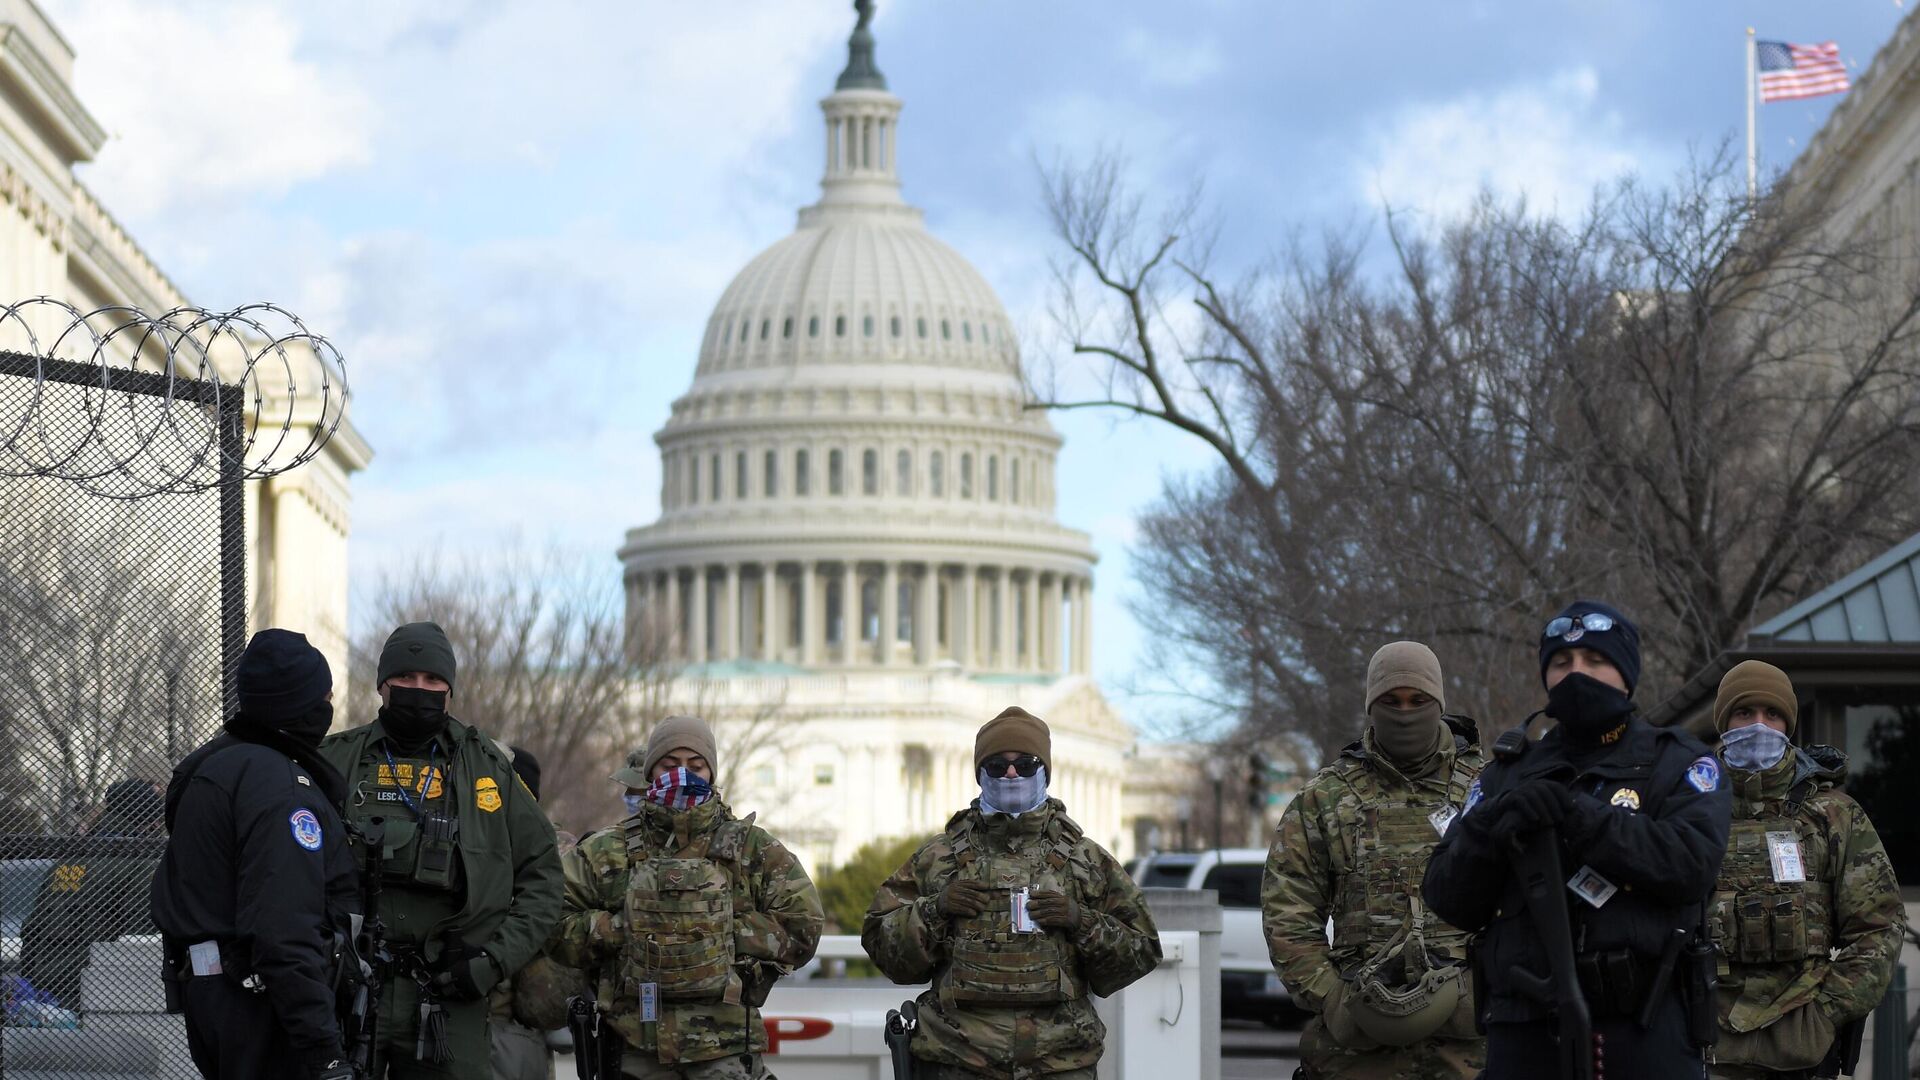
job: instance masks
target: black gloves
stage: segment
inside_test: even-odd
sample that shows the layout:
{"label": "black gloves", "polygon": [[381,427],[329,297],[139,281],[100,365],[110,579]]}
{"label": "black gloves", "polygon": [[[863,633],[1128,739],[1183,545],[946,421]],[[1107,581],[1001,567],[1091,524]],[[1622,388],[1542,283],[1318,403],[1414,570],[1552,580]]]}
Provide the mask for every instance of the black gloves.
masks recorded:
{"label": "black gloves", "polygon": [[958,879],[949,881],[937,896],[936,905],[940,914],[949,918],[968,918],[978,915],[987,909],[995,892],[980,882]]}
{"label": "black gloves", "polygon": [[486,995],[500,980],[502,974],[492,958],[481,948],[455,941],[449,943],[441,955],[437,972],[432,983],[435,990],[448,999],[458,1001],[476,1000]]}
{"label": "black gloves", "polygon": [[1547,779],[1534,779],[1521,784],[1503,797],[1501,817],[1493,826],[1496,839],[1503,844],[1510,844],[1519,838],[1544,829],[1558,827],[1572,808],[1573,793],[1563,785]]}
{"label": "black gloves", "polygon": [[312,1073],[313,1080],[358,1080],[358,1075],[348,1061],[335,1059],[322,1065]]}
{"label": "black gloves", "polygon": [[1053,891],[1037,891],[1030,894],[1027,904],[1027,912],[1037,926],[1047,929],[1057,929],[1071,933],[1078,930],[1081,920],[1081,912],[1078,904],[1068,895]]}

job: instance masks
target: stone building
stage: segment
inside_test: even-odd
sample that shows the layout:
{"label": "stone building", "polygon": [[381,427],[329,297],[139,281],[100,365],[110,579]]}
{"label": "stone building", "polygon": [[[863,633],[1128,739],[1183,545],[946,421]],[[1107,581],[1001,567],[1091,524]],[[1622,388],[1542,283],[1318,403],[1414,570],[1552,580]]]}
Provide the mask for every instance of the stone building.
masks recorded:
{"label": "stone building", "polygon": [[656,436],[663,462],[660,519],[629,532],[621,552],[631,633],[670,643],[716,717],[732,728],[748,758],[726,785],[734,803],[755,810],[814,865],[838,863],[869,839],[932,832],[973,795],[972,738],[978,724],[1017,702],[1051,723],[1058,764],[1052,787],[1092,836],[1119,851],[1129,847],[1121,825],[1122,756],[1135,738],[1089,677],[1094,553],[1088,535],[1056,521],[1054,475],[1062,441],[1042,412],[1027,409],[1013,326],[992,288],[964,258],[932,235],[901,194],[898,132],[902,106],[876,65],[864,17],[833,93],[823,100],[825,170],[819,202],[800,210],[797,229],[752,260],[723,292],[708,322],[692,384]]}

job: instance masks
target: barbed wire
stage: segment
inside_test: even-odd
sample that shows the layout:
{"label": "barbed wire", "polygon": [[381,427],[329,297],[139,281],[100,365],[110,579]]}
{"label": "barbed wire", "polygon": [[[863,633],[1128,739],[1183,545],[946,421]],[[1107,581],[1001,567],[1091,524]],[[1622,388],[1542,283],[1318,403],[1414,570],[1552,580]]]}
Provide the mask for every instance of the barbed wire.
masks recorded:
{"label": "barbed wire", "polygon": [[85,312],[62,300],[40,297],[0,307],[0,376],[0,407],[0,477],[42,477],[70,481],[101,497],[124,498],[207,491],[235,478],[260,479],[288,471],[312,459],[337,432],[350,398],[343,357],[330,342],[283,308],[261,302],[223,313],[183,306],[155,315],[117,304]]}

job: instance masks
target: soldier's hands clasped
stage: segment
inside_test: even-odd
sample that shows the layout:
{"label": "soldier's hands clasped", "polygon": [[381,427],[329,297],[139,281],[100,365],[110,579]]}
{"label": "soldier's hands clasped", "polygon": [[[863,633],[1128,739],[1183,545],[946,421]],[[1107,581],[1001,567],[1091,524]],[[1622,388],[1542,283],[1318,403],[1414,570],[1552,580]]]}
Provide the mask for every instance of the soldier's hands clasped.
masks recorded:
{"label": "soldier's hands clasped", "polygon": [[937,909],[941,915],[950,918],[968,918],[979,915],[986,910],[993,899],[994,891],[978,881],[955,879],[948,882],[938,895],[936,902]]}
{"label": "soldier's hands clasped", "polygon": [[1503,842],[1547,828],[1557,827],[1572,809],[1572,792],[1563,785],[1547,779],[1535,779],[1521,784],[1505,796],[1503,813],[1495,831]]}
{"label": "soldier's hands clasped", "polygon": [[1081,919],[1080,906],[1069,896],[1058,891],[1044,890],[1031,892],[1026,909],[1035,924],[1045,929],[1073,932],[1078,930]]}

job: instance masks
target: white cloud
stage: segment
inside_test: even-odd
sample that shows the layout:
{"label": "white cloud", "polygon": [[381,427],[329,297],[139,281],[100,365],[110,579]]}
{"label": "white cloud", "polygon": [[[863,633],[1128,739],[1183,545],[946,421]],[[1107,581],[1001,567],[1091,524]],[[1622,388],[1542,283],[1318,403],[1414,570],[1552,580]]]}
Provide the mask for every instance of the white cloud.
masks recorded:
{"label": "white cloud", "polygon": [[1171,88],[1191,87],[1222,72],[1225,61],[1218,44],[1210,39],[1181,42],[1152,34],[1139,27],[1124,34],[1120,44],[1121,57],[1131,71],[1152,85]]}
{"label": "white cloud", "polygon": [[1665,155],[1632,138],[1622,117],[1604,107],[1598,77],[1591,66],[1565,70],[1544,80],[1516,84],[1498,90],[1465,94],[1450,100],[1404,106],[1373,131],[1357,180],[1361,201],[1440,214],[1454,213],[1469,204],[1484,188],[1506,197],[1525,195],[1531,206],[1546,213],[1575,214],[1584,209],[1593,187],[1629,172],[1662,171]]}
{"label": "white cloud", "polygon": [[187,202],[210,206],[252,194],[279,194],[295,184],[368,159],[375,110],[368,96],[299,54],[300,30],[289,14],[271,8],[242,7],[219,11],[159,5],[145,0],[66,0],[49,4],[66,36],[81,45],[75,76],[81,96],[112,137],[84,178],[117,213],[131,217],[155,215]]}

